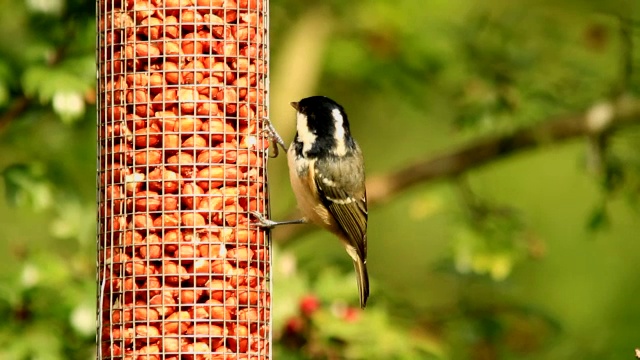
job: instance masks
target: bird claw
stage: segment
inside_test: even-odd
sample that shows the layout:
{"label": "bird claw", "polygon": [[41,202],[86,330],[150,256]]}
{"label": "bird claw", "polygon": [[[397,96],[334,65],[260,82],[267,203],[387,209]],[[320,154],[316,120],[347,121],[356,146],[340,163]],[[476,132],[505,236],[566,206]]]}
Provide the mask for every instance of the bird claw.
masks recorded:
{"label": "bird claw", "polygon": [[257,220],[256,224],[259,226],[263,228],[271,229],[275,227],[278,223],[274,221],[270,220],[265,217],[260,213],[256,211],[250,211],[250,214],[254,216]]}
{"label": "bird claw", "polygon": [[274,150],[272,158],[276,158],[279,153],[278,145],[282,147],[282,148],[286,153],[287,148],[281,136],[278,134],[270,120],[267,118],[263,118],[264,129],[261,131],[271,140],[272,144]]}

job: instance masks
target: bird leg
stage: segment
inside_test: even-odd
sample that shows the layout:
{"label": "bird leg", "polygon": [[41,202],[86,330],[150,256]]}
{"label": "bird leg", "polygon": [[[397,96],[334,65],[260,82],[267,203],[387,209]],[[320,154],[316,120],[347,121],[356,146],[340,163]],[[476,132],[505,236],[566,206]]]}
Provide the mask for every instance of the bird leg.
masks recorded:
{"label": "bird leg", "polygon": [[260,227],[271,229],[277,226],[282,225],[303,224],[307,222],[307,218],[303,218],[294,220],[281,221],[277,222],[272,220],[266,219],[263,215],[256,211],[249,212],[258,220],[257,223]]}
{"label": "bird leg", "polygon": [[273,125],[268,118],[263,118],[263,122],[264,126],[263,132],[270,140],[274,149],[273,158],[277,157],[279,153],[278,145],[280,145],[285,152],[288,150],[282,138],[275,129]]}

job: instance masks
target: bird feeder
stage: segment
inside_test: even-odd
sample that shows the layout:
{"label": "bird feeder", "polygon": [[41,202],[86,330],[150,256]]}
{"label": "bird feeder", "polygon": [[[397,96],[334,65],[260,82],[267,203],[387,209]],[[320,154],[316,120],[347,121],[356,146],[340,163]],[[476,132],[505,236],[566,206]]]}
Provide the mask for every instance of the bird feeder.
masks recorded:
{"label": "bird feeder", "polygon": [[98,359],[269,359],[271,352],[271,309],[270,254],[268,234],[249,219],[249,213],[255,211],[269,216],[266,166],[268,141],[264,129],[268,111],[267,77],[268,73],[267,0],[97,0],[98,130],[97,160],[98,218],[97,245]]}

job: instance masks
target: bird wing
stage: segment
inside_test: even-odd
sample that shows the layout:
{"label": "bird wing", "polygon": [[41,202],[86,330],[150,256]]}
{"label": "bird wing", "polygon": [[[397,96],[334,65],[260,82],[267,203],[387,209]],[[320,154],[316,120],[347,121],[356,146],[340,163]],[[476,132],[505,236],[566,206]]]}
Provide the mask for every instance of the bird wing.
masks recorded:
{"label": "bird wing", "polygon": [[[337,174],[329,170],[331,166],[327,164],[317,163],[315,168],[322,171],[315,171],[314,180],[319,196],[322,202],[336,221],[337,225],[345,236],[350,245],[354,247],[363,262],[366,258],[367,249],[366,238],[368,216],[366,196],[366,190],[363,182],[359,183],[344,180],[346,175],[346,179],[353,179],[353,174]],[[364,175],[359,179],[364,180]],[[338,182],[337,178],[343,180]]]}

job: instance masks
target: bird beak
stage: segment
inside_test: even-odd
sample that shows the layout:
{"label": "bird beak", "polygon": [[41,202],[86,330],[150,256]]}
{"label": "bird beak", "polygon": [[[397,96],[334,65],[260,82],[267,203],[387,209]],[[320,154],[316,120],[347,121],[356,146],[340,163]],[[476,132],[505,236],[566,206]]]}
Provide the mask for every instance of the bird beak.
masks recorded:
{"label": "bird beak", "polygon": [[290,104],[294,109],[299,110],[299,103],[297,102],[291,102]]}

